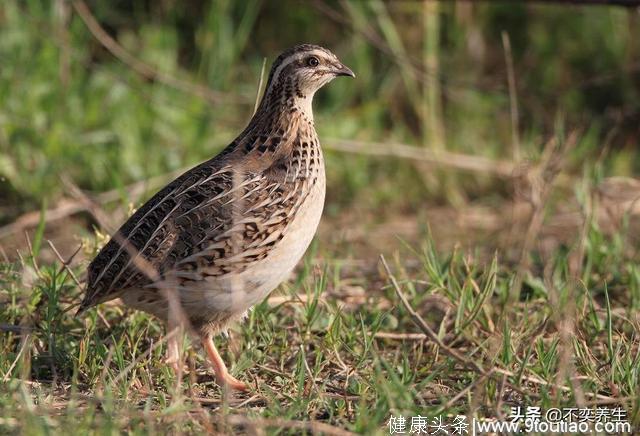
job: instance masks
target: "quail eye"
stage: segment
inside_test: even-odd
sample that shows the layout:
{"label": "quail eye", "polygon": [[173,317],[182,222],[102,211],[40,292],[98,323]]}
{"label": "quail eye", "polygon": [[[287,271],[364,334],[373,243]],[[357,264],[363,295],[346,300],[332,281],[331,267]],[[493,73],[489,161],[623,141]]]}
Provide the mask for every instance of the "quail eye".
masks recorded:
{"label": "quail eye", "polygon": [[312,56],[307,59],[307,65],[311,67],[316,67],[319,65],[319,61],[317,57],[313,56]]}

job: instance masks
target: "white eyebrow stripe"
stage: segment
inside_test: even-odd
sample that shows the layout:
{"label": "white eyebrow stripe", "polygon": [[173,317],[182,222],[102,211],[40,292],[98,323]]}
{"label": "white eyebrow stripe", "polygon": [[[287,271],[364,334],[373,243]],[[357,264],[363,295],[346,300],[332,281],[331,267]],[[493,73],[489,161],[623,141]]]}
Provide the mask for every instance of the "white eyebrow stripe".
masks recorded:
{"label": "white eyebrow stripe", "polygon": [[325,60],[332,62],[336,60],[333,55],[322,50],[318,49],[313,49],[315,50],[301,52],[293,54],[286,58],[277,68],[274,72],[270,82],[269,87],[265,92],[266,96],[277,81],[280,75],[284,68],[292,63],[301,59],[306,56],[312,55]]}
{"label": "white eyebrow stripe", "polygon": [[278,67],[275,71],[272,78],[268,89],[264,92],[267,96],[276,82],[277,84],[279,76],[284,68],[301,58],[302,53],[298,53],[293,55],[292,55],[285,59]]}

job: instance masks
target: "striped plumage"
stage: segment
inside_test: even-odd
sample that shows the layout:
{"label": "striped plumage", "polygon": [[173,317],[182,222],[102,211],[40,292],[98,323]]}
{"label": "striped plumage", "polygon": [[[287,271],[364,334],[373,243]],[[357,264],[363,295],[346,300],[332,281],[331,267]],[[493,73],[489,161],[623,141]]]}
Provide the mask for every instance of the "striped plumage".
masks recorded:
{"label": "striped plumage", "polygon": [[87,289],[80,311],[99,303],[120,297],[127,305],[153,314],[170,323],[175,316],[169,309],[169,301],[180,302],[178,309],[201,336],[214,365],[219,381],[240,390],[245,386],[228,374],[211,340],[211,336],[262,299],[285,279],[305,252],[315,232],[321,215],[325,192],[325,178],[323,157],[314,125],[311,103],[316,90],[340,74],[354,76],[330,51],[318,46],[305,44],[291,48],[279,56],[273,64],[260,106],[244,131],[217,156],[188,171],[165,187],[140,208],[118,231],[89,265]]}

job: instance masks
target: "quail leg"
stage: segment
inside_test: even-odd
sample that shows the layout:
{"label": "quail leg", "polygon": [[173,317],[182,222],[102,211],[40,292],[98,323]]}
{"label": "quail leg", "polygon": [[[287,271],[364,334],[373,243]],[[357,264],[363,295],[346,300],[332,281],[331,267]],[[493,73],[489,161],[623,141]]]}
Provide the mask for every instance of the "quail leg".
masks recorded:
{"label": "quail leg", "polygon": [[165,360],[165,364],[168,364],[174,371],[177,377],[178,376],[187,372],[180,352],[179,341],[182,340],[183,329],[174,318],[170,318],[168,323],[167,330],[168,339],[167,340],[167,350]]}
{"label": "quail leg", "polygon": [[177,375],[180,371],[180,359],[178,342],[177,335],[174,335],[168,339],[167,344],[167,350],[166,354],[165,363],[171,366]]}
{"label": "quail leg", "polygon": [[214,343],[211,335],[202,336],[202,342],[214,369],[217,381],[222,386],[227,386],[235,390],[244,391],[248,391],[248,386],[235,378],[230,374]]}

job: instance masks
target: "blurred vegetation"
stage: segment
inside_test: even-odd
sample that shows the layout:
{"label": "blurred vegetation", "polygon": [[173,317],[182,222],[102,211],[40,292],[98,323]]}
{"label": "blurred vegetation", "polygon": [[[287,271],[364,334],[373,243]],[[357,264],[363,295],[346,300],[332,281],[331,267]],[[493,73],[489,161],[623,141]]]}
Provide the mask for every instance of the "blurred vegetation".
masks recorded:
{"label": "blurred vegetation", "polygon": [[[315,422],[365,434],[383,434],[389,414],[468,414],[495,418],[512,406],[570,407],[622,404],[635,428],[640,424],[639,332],[640,282],[637,221],[638,179],[609,176],[636,176],[640,171],[640,14],[633,8],[498,2],[190,0],[98,1],[76,2],[68,0],[3,0],[0,4],[0,228],[27,212],[51,209],[73,195],[63,177],[90,194],[117,193],[105,206],[117,223],[160,185],[149,184],[141,197],[124,189],[134,182],[172,178],[171,174],[213,156],[235,137],[252,115],[262,71],[283,49],[305,41],[328,47],[356,72],[357,80],[337,80],[317,94],[315,105],[316,126],[325,149],[329,185],[323,225],[329,224],[291,281],[284,284],[226,339],[218,339],[234,373],[256,384],[252,397],[230,401],[215,385],[198,349],[185,347],[191,373],[180,379],[163,363],[163,326],[149,315],[105,303],[82,319],[68,315],[83,291],[75,278],[106,237],[79,218],[81,231],[66,219],[31,227],[32,245],[19,247],[20,259],[0,239],[0,260],[8,253],[15,261],[0,262],[0,433],[48,434],[69,429],[82,433],[227,432],[270,427],[268,434],[297,434]],[[345,139],[386,146],[404,144],[433,154],[458,152],[439,166],[405,158],[341,152],[336,145]],[[439,344],[422,339],[409,311],[397,300],[401,291],[450,347],[494,372],[484,375],[447,354]],[[84,250],[70,266],[61,264],[45,241],[55,229],[67,236],[64,257],[82,238]],[[535,161],[521,194],[518,178],[496,177],[491,166],[506,162],[516,169]],[[394,239],[406,225],[415,225],[421,239],[435,220],[439,229],[412,249]],[[496,241],[475,243],[476,229],[470,224],[464,236],[448,231],[467,218]],[[462,171],[450,163],[480,157],[485,170]],[[360,258],[353,248],[364,240],[378,243]],[[382,270],[376,248],[384,247],[392,270]],[[455,249],[445,253],[438,249],[447,238]],[[381,221],[382,231],[372,231],[367,220]],[[552,157],[567,154],[560,165]]]}
{"label": "blurred vegetation", "polygon": [[[510,407],[530,405],[543,408],[624,407],[626,420],[636,429],[640,424],[640,342],[637,337],[640,302],[640,272],[636,263],[625,260],[623,243],[607,244],[598,230],[591,227],[586,234],[585,269],[580,281],[571,276],[569,255],[559,249],[543,274],[527,274],[528,295],[520,301],[507,303],[514,272],[494,258],[486,262],[460,250],[444,255],[436,251],[430,238],[421,248],[389,260],[391,272],[367,274],[328,256],[321,270],[309,257],[293,280],[250,312],[247,320],[236,327],[230,338],[216,337],[235,375],[251,383],[251,393],[226,396],[212,378],[202,351],[186,338],[184,351],[189,373],[179,378],[164,361],[163,326],[153,316],[107,303],[79,318],[68,315],[68,309],[80,296],[69,271],[58,263],[20,269],[9,264],[0,263],[0,287],[5,303],[0,305],[0,352],[0,433],[39,435],[72,431],[78,434],[259,434],[254,427],[269,435],[340,434],[388,435],[389,415],[444,417],[448,422],[458,414],[491,419],[509,415]],[[431,327],[462,356],[493,372],[485,376],[430,341],[421,339],[411,313],[397,299],[402,291],[414,309],[421,311]],[[312,432],[317,423],[331,426]]]}
{"label": "blurred vegetation", "polygon": [[[519,137],[524,158],[537,156],[543,143],[559,129],[586,128],[578,153],[580,162],[599,155],[605,136],[615,128],[606,173],[628,175],[640,170],[637,147],[640,126],[640,32],[637,10],[612,7],[572,7],[505,2],[459,3],[382,2],[218,1],[188,0],[88,2],[98,22],[132,55],[156,69],[182,81],[202,84],[223,94],[216,103],[143,76],[108,52],[95,38],[67,0],[5,0],[0,7],[0,223],[9,222],[22,211],[38,209],[45,199],[51,205],[64,193],[58,176],[64,173],[85,189],[102,191],[192,165],[215,154],[239,132],[251,114],[264,57],[268,65],[282,49],[300,42],[320,43],[336,52],[359,76],[356,81],[337,81],[319,93],[315,106],[318,131],[325,145],[335,138],[401,142],[491,157],[512,158],[512,133],[503,32],[510,40],[519,114]],[[500,191],[498,182],[483,175],[461,174],[427,178],[412,162],[340,154],[328,151],[329,212],[356,199],[368,210],[389,204],[415,211],[425,201],[454,203]]]}

